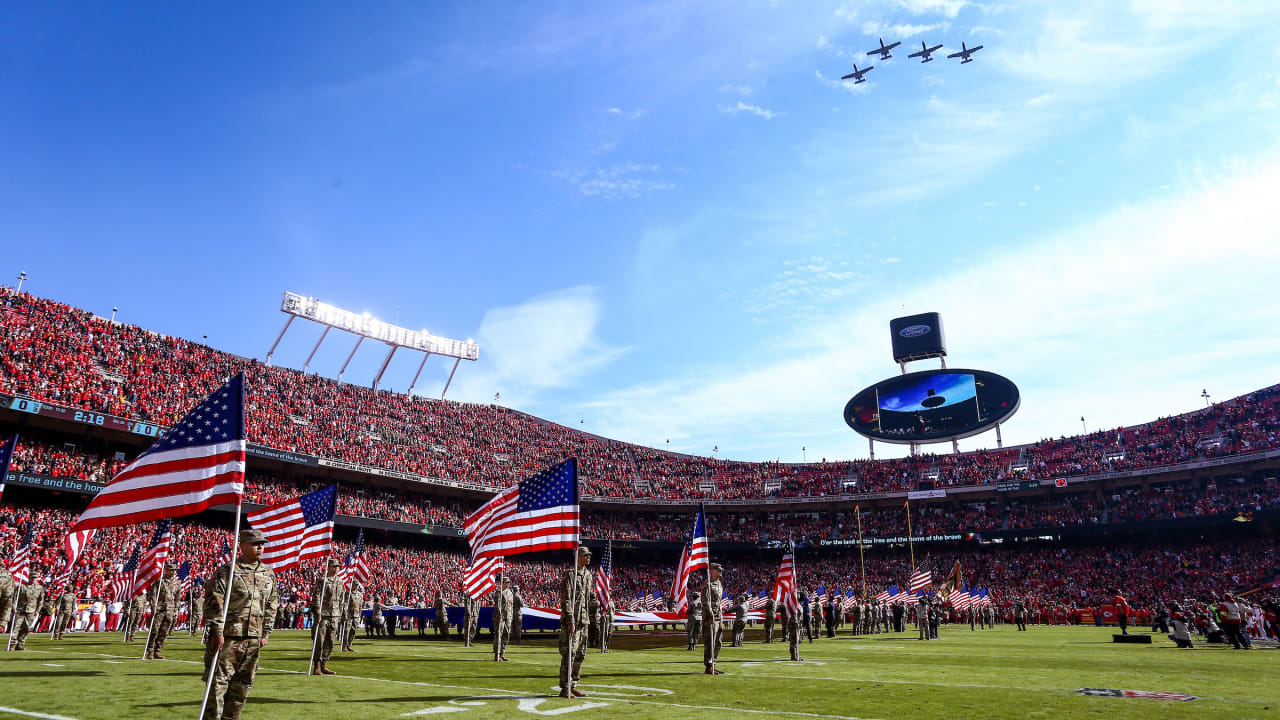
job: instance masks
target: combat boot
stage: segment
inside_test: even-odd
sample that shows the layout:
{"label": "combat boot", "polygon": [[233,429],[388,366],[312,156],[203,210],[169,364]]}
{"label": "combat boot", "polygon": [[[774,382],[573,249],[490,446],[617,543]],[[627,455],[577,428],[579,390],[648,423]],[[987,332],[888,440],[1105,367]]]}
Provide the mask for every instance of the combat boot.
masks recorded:
{"label": "combat boot", "polygon": [[319,665],[320,673],[326,675],[336,675],[337,673],[327,668],[327,662],[321,662]]}

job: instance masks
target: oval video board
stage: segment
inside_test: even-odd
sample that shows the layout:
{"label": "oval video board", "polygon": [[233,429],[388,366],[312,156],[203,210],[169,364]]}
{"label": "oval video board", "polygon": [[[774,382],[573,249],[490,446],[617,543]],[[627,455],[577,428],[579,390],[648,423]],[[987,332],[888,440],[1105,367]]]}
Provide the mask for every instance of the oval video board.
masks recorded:
{"label": "oval video board", "polygon": [[936,369],[889,378],[860,391],[845,405],[844,418],[849,426],[862,435],[885,442],[906,444],[936,442],[967,437],[980,433],[1009,418],[1020,407],[1020,394],[1015,384],[1002,376],[986,371],[966,369]]}

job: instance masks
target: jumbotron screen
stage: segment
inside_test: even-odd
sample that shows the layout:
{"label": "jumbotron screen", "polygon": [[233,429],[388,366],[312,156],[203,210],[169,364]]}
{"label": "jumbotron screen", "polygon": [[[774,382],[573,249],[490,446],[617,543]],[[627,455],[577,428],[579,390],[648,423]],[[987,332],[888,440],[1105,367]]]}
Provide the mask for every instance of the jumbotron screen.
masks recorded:
{"label": "jumbotron screen", "polygon": [[846,421],[857,433],[882,441],[894,443],[934,442],[965,437],[980,433],[1005,420],[1019,408],[1020,396],[1017,387],[1006,378],[991,372],[965,369],[939,369],[909,374],[884,380],[857,393],[846,405],[844,415]]}

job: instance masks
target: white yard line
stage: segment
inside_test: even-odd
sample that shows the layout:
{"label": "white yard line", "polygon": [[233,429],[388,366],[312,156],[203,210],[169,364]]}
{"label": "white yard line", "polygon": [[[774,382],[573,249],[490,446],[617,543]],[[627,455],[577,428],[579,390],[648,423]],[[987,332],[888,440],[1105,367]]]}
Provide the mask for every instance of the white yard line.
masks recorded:
{"label": "white yard line", "polygon": [[0,706],[0,713],[5,713],[29,717],[38,718],[45,720],[77,720],[76,718],[72,718],[65,716],[26,711],[10,707]]}

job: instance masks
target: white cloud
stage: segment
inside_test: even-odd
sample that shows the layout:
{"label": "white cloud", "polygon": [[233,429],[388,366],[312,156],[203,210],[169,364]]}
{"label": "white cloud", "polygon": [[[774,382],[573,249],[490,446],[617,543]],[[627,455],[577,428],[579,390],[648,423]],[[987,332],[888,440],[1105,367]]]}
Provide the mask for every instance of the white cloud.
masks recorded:
{"label": "white cloud", "polygon": [[738,85],[727,84],[720,87],[719,92],[727,94],[737,94],[746,97],[752,96],[754,93],[752,86],[743,84]]}
{"label": "white cloud", "polygon": [[954,19],[961,9],[969,5],[968,0],[898,0],[898,5],[914,15],[931,14],[941,14],[948,18]]}
{"label": "white cloud", "polygon": [[769,285],[748,296],[747,310],[758,316],[768,315],[770,320],[784,320],[799,317],[811,317],[816,313],[826,310],[831,302],[850,295],[865,287],[868,277],[849,268],[848,263],[816,256],[803,259],[784,261],[782,270]]}
{"label": "white cloud", "polygon": [[647,111],[642,108],[631,111],[624,110],[618,107],[609,107],[604,111],[608,114],[619,116],[628,119],[636,119],[644,115]]}
{"label": "white cloud", "polygon": [[[1273,202],[1274,187],[1280,187],[1280,158],[1273,157],[1230,178],[1219,171],[1202,171],[1204,181],[1142,206],[1123,208],[1046,237],[1027,247],[983,255],[977,248],[962,269],[929,284],[909,287],[877,302],[863,303],[840,318],[799,325],[775,343],[780,350],[770,357],[702,368],[607,393],[588,403],[605,421],[605,435],[623,438],[672,437],[674,448],[703,450],[717,443],[728,456],[751,459],[795,455],[803,442],[813,456],[848,457],[865,453],[865,444],[840,423],[840,405],[857,389],[893,372],[883,331],[888,317],[937,308],[945,313],[953,362],[1000,371],[1023,386],[1023,410],[1005,428],[1006,444],[1072,432],[1083,413],[1094,428],[1130,424],[1195,407],[1192,392],[1209,383],[1222,398],[1270,384],[1280,372],[1280,337],[1258,330],[1270,326],[1271,305],[1263,301],[1280,270],[1280,207]],[[994,442],[984,437],[965,444],[969,448]]]}
{"label": "white cloud", "polygon": [[605,168],[601,168],[589,173],[556,173],[557,176],[569,180],[575,184],[582,195],[590,197],[601,197],[613,199],[627,197],[634,198],[648,193],[674,189],[674,184],[661,179],[659,174],[662,168],[656,164],[628,163]]}
{"label": "white cloud", "polygon": [[1031,107],[1036,108],[1043,107],[1055,99],[1054,93],[1045,93],[1029,99],[1027,104]]}
{"label": "white cloud", "polygon": [[729,114],[738,114],[744,112],[758,116],[767,119],[773,119],[780,114],[754,104],[739,101],[734,105],[726,105],[722,104],[717,107],[721,112]]}
{"label": "white cloud", "polygon": [[890,24],[878,21],[869,21],[862,24],[862,33],[867,36],[889,38],[904,41],[927,33],[940,32],[945,32],[950,28],[950,23],[944,22],[929,24]]}
{"label": "white cloud", "polygon": [[626,349],[607,347],[595,336],[601,313],[597,290],[592,287],[577,287],[533,298],[518,305],[491,309],[485,314],[475,337],[481,349],[481,360],[468,372],[458,374],[455,396],[477,402],[490,401],[495,392],[501,392],[504,404],[525,405],[534,402],[540,391],[571,386],[590,373],[619,357]]}

